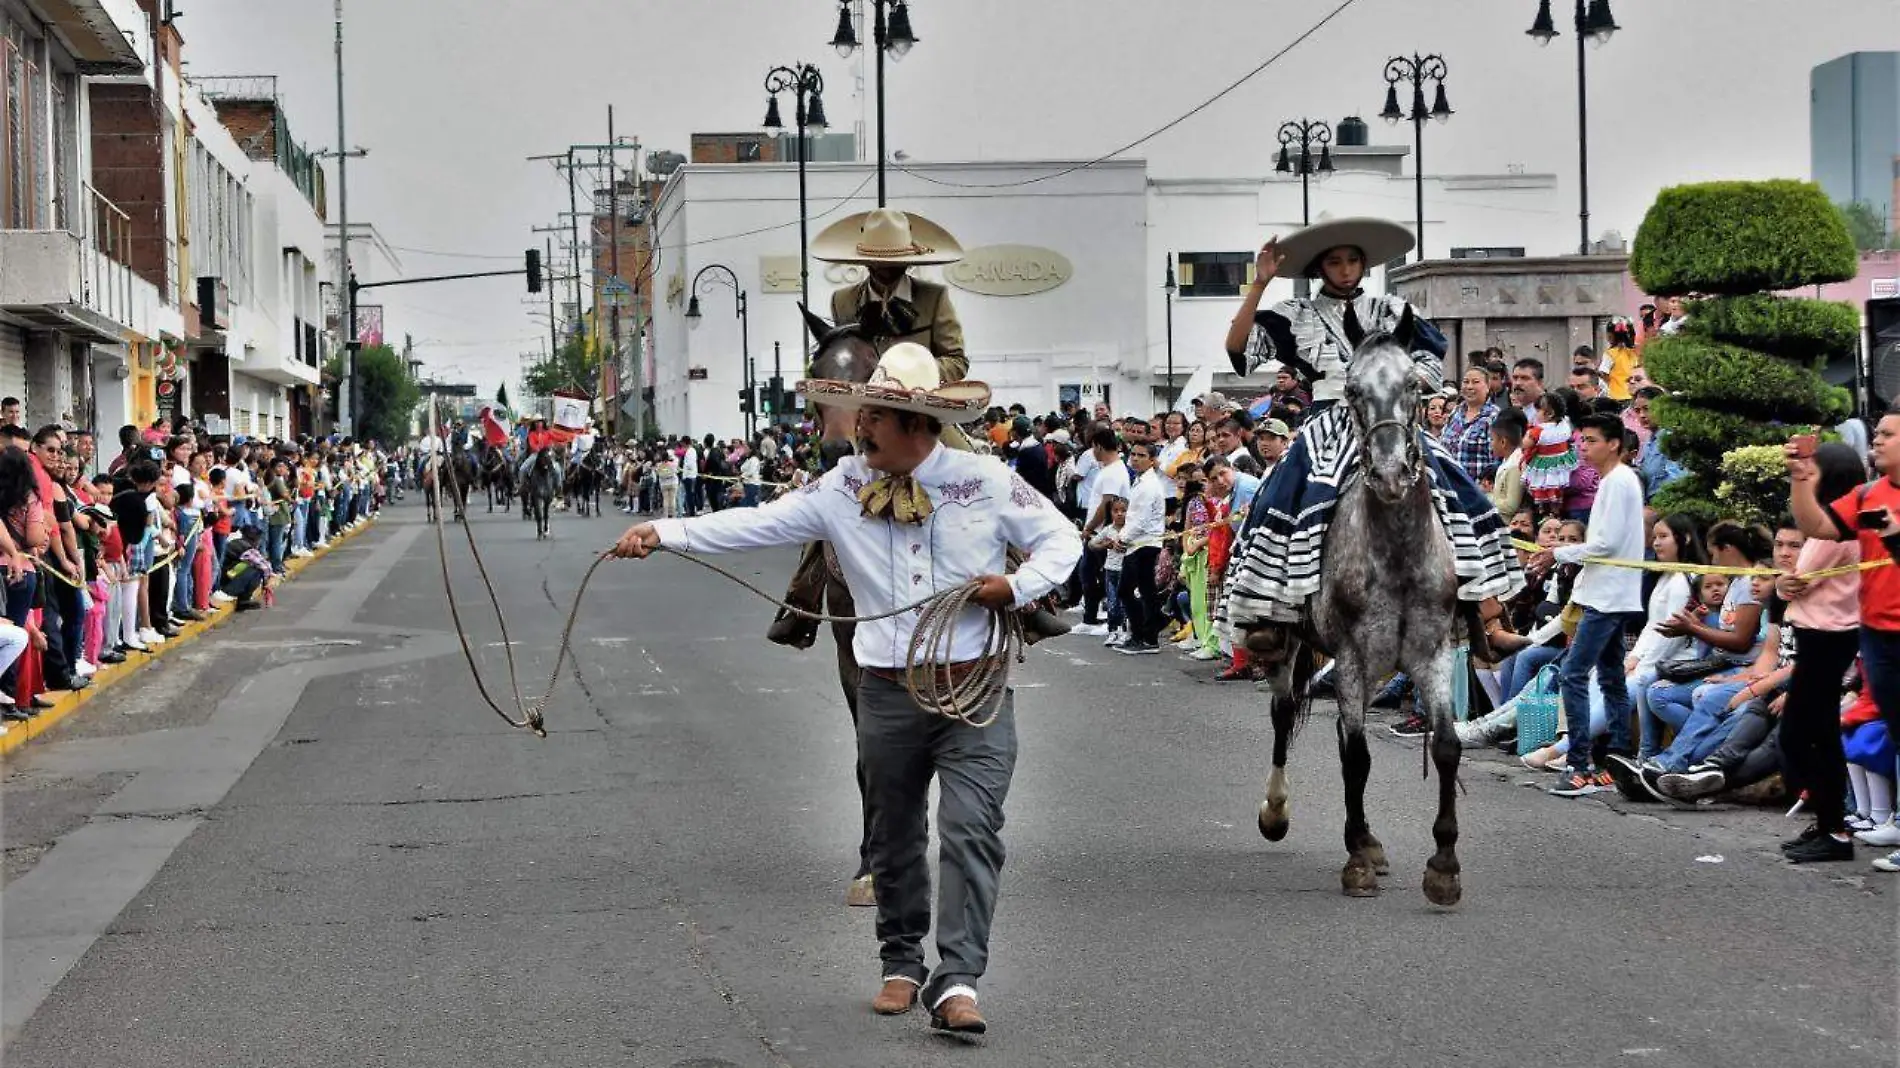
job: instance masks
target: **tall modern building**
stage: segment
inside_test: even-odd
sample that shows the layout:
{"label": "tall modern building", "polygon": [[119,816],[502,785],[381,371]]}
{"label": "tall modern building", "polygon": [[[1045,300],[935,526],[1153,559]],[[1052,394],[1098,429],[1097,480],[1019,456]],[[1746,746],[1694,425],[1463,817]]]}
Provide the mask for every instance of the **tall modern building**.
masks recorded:
{"label": "tall modern building", "polygon": [[1877,207],[1891,230],[1895,225],[1896,186],[1900,186],[1900,52],[1856,52],[1815,67],[1811,74],[1811,167],[1813,179],[1837,202],[1865,201]]}

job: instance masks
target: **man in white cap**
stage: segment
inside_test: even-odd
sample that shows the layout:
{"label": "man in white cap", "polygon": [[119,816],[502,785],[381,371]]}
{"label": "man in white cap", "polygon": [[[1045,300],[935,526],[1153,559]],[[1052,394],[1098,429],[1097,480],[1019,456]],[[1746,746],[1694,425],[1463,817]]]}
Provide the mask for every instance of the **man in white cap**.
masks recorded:
{"label": "man in white cap", "polygon": [[[859,613],[888,613],[932,594],[979,582],[976,600],[988,609],[1020,608],[1060,587],[1082,554],[1080,537],[1051,501],[992,458],[948,449],[939,441],[940,420],[963,421],[982,417],[991,391],[980,382],[941,384],[936,360],[918,344],[899,343],[885,353],[869,383],[808,380],[797,387],[809,400],[857,412],[858,454],[844,458],[822,478],[757,510],[645,523],[629,528],[612,550],[620,557],[643,558],[661,546],[699,553],[737,552],[824,539],[830,542]],[[870,825],[870,863],[875,876],[882,983],[871,1007],[882,1016],[904,1014],[921,998],[930,1009],[932,1028],[958,1034],[983,1034],[987,1025],[977,1006],[976,984],[987,968],[990,929],[1004,854],[999,832],[1017,753],[1012,692],[1003,690],[987,727],[942,715],[919,704],[906,685],[907,672],[951,682],[997,666],[983,612],[958,615],[943,660],[912,664],[918,612],[859,623],[852,642],[859,666],[858,745]],[[940,960],[934,974],[926,967],[923,940],[932,926],[927,824],[931,779],[937,780],[940,890],[936,940]],[[1004,575],[1006,549],[1014,543],[1030,554],[1014,574]]]}

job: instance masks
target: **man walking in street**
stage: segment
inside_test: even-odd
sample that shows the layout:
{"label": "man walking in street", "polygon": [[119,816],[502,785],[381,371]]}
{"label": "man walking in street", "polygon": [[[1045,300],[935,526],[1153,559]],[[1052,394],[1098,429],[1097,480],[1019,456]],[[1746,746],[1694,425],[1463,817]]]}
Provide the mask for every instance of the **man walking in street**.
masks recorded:
{"label": "man walking in street", "polygon": [[1623,641],[1625,615],[1643,612],[1642,571],[1592,562],[1600,560],[1641,560],[1644,556],[1644,503],[1640,478],[1623,461],[1624,431],[1618,416],[1596,414],[1578,421],[1581,460],[1598,471],[1600,479],[1583,543],[1541,550],[1530,558],[1528,568],[1539,577],[1558,564],[1583,564],[1572,588],[1571,602],[1584,610],[1563,662],[1560,687],[1570,741],[1569,770],[1549,792],[1564,797],[1585,796],[1613,786],[1606,771],[1593,768],[1589,689],[1594,671],[1608,720],[1608,750],[1617,755],[1631,752],[1631,701],[1626,684]]}
{"label": "man walking in street", "polygon": [[[1024,606],[1060,587],[1081,555],[1081,540],[1054,504],[993,458],[947,449],[939,442],[940,418],[977,419],[988,404],[988,389],[976,383],[944,391],[935,358],[921,346],[900,343],[884,353],[874,377],[880,386],[837,382],[801,382],[800,391],[824,404],[857,409],[860,455],[846,457],[821,479],[754,512],[658,521],[629,528],[613,549],[619,557],[643,558],[661,546],[694,552],[734,552],[828,540],[860,614],[890,613],[927,595],[978,583],[975,601],[989,610]],[[867,800],[883,982],[871,1006],[880,1015],[901,1015],[923,998],[935,1029],[958,1034],[982,1034],[988,1026],[977,1006],[976,985],[985,971],[1004,849],[999,832],[1017,753],[1012,691],[999,692],[992,722],[981,727],[928,710],[906,689],[907,676],[953,681],[996,667],[985,614],[967,611],[956,618],[943,662],[910,663],[919,614],[907,612],[858,623],[852,645],[862,672],[858,698],[858,744]],[[939,785],[940,899],[936,918],[939,965],[934,974],[926,967],[923,940],[931,925],[927,816],[932,779]],[[1029,550],[1018,571],[1005,577],[1005,551],[1012,543]]]}
{"label": "man walking in street", "polygon": [[1129,619],[1129,639],[1117,649],[1126,656],[1159,654],[1159,636],[1163,621],[1156,572],[1166,521],[1166,484],[1156,468],[1156,446],[1146,442],[1129,445],[1129,462],[1137,474],[1129,492],[1126,520],[1116,539],[1125,556],[1118,594]]}

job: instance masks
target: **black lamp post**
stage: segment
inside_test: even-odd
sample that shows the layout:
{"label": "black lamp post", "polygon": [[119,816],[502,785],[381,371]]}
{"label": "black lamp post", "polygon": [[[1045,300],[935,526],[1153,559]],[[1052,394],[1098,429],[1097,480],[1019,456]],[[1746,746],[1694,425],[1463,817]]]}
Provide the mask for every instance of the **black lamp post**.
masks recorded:
{"label": "black lamp post", "polygon": [[[1325,174],[1332,173],[1334,169],[1329,147],[1333,137],[1330,126],[1322,121],[1301,119],[1286,122],[1279,129],[1278,138],[1281,148],[1275,167],[1277,173],[1298,173],[1301,179],[1302,193],[1302,225],[1311,225],[1309,179],[1314,173]],[[1313,158],[1312,149],[1316,145],[1320,150],[1317,161]],[[1292,156],[1291,149],[1296,146],[1300,149],[1297,159]]]}
{"label": "black lamp post", "polygon": [[[886,206],[885,57],[887,53],[893,61],[901,60],[917,42],[911,26],[906,0],[868,0],[873,10],[873,43],[876,50],[875,89],[876,99],[878,207]],[[861,46],[852,15],[852,0],[840,0],[839,22],[831,43],[841,57],[849,57]]]}
{"label": "black lamp post", "polygon": [[742,379],[748,397],[752,399],[753,412],[748,412],[747,431],[749,437],[755,428],[757,403],[755,383],[752,376],[749,351],[747,294],[732,269],[722,264],[710,264],[701,268],[695,275],[689,290],[689,298],[685,316],[690,326],[702,318],[698,295],[709,291],[706,287],[716,284],[731,289],[736,296],[736,315],[740,322],[741,340]]}
{"label": "black lamp post", "polygon": [[[1575,0],[1574,24],[1577,36],[1578,124],[1580,184],[1580,231],[1579,254],[1587,256],[1590,252],[1588,193],[1588,154],[1586,40],[1601,46],[1606,44],[1619,27],[1613,18],[1608,0]],[[1540,46],[1547,46],[1558,34],[1553,18],[1551,0],[1542,0],[1533,26],[1527,33],[1537,39]]]}
{"label": "black lamp post", "polygon": [[[767,113],[763,125],[767,129],[780,131],[783,127],[778,102],[778,93],[788,91],[794,93],[799,200],[801,302],[809,306],[808,226],[807,184],[808,132],[822,135],[827,125],[822,99],[823,79],[817,68],[809,64],[799,63],[789,67],[774,67],[766,76],[765,87],[770,95]],[[806,326],[807,340],[812,340]]]}
{"label": "black lamp post", "polygon": [[[1414,124],[1415,141],[1416,261],[1425,259],[1423,192],[1422,132],[1426,118],[1444,122],[1454,113],[1448,104],[1443,82],[1448,70],[1442,57],[1435,54],[1422,56],[1415,54],[1409,57],[1401,56],[1388,60],[1384,73],[1389,89],[1381,117],[1391,124],[1407,118]],[[1411,83],[1412,91],[1409,116],[1399,105],[1397,86],[1406,80]],[[1429,109],[1425,105],[1424,87],[1427,81],[1436,82],[1435,100]]]}
{"label": "black lamp post", "polygon": [[1166,409],[1171,411],[1175,408],[1176,399],[1174,379],[1174,345],[1172,304],[1178,289],[1174,267],[1174,257],[1171,252],[1164,260],[1165,274],[1163,286],[1166,311],[1166,382],[1165,395],[1167,399]]}

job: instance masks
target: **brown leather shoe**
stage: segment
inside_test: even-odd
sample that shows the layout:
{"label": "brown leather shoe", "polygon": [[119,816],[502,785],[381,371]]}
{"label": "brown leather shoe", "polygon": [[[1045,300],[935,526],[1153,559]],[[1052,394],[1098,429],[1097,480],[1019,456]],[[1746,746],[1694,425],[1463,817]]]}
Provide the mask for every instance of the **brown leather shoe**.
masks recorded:
{"label": "brown leather shoe", "polygon": [[932,1029],[959,1035],[980,1035],[986,1033],[987,1027],[986,1021],[978,1009],[975,999],[967,995],[958,994],[946,999],[931,1011],[931,1025]]}
{"label": "brown leather shoe", "polygon": [[900,1015],[908,1012],[917,1003],[920,987],[915,981],[901,977],[892,977],[885,980],[872,1002],[872,1010],[879,1015]]}

